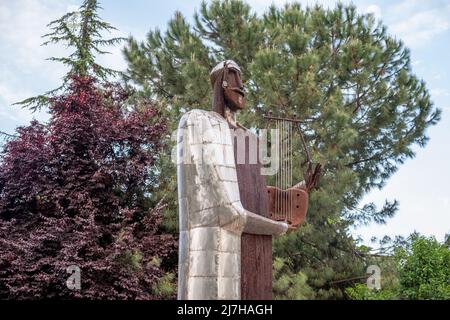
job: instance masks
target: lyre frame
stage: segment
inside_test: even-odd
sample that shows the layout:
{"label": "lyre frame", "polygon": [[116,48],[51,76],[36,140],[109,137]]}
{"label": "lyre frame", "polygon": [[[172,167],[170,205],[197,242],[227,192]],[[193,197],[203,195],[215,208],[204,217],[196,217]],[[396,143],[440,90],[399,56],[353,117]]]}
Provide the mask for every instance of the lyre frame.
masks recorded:
{"label": "lyre frame", "polygon": [[313,169],[311,156],[307,146],[305,140],[300,124],[307,122],[297,119],[294,114],[294,118],[273,117],[271,111],[269,111],[269,116],[263,115],[263,118],[270,120],[274,120],[291,122],[299,124],[296,127],[299,133],[301,141],[306,157],[306,160],[300,165],[302,166],[307,163],[308,167],[306,171],[305,178],[306,189],[308,192],[314,188],[315,188],[318,182],[322,172],[322,163],[317,163],[314,169]]}
{"label": "lyre frame", "polygon": [[[297,124],[296,128],[300,136],[301,143],[305,153],[306,159],[301,165],[308,163],[308,167],[305,176],[305,184],[304,188],[292,186],[292,158],[290,165],[290,186],[284,190],[279,188],[278,179],[275,187],[268,187],[269,203],[269,210],[274,220],[283,220],[289,223],[290,227],[294,229],[304,221],[308,206],[308,191],[314,188],[320,176],[322,167],[320,163],[316,165],[316,166],[313,172],[311,157],[306,144],[300,124],[305,122],[296,118],[292,118],[274,117],[270,111],[268,116],[264,115],[263,117],[270,121],[277,120],[277,126],[280,121],[284,123],[293,123]],[[290,146],[291,157],[293,156],[292,151],[292,143]]]}

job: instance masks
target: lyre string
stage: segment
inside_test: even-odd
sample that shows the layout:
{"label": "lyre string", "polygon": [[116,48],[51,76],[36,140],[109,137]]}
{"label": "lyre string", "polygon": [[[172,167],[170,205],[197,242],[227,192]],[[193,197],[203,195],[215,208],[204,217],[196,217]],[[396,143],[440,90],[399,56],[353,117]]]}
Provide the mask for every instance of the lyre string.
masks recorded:
{"label": "lyre string", "polygon": [[[275,125],[276,135],[274,136],[275,150],[275,160],[278,161],[278,135],[277,137],[278,131],[278,122],[279,121],[275,120]],[[275,203],[274,216],[276,219],[278,200],[278,196],[275,188]],[[278,188],[278,167],[275,176],[275,187]]]}
{"label": "lyre string", "polygon": [[[292,123],[290,123],[289,126],[289,140],[290,146],[289,155],[290,171],[290,175],[289,188],[293,187],[292,186],[292,179],[293,169],[292,165],[293,161],[292,156],[293,156],[292,152],[293,148],[292,133]],[[293,199],[294,198],[290,197],[290,218],[292,222]]]}
{"label": "lyre string", "polygon": [[[283,136],[284,123],[285,122],[281,121],[281,128],[280,132],[281,138],[281,150],[280,154],[281,168],[281,191],[285,190],[284,189],[284,154],[283,156],[284,148],[284,134]],[[284,212],[284,207],[283,194],[282,192],[280,193],[281,197],[281,212],[279,213],[283,214]]]}
{"label": "lyre string", "polygon": [[[283,122],[279,121],[279,148],[280,148],[278,157],[279,157],[280,168],[279,175],[279,190],[281,190],[282,186],[282,171],[283,167],[282,160],[282,123]],[[279,199],[278,198],[279,202],[278,205],[279,205],[278,209],[279,211],[282,205],[282,195],[279,191],[278,193]],[[277,213],[280,214],[280,211]]]}
{"label": "lyre string", "polygon": [[[281,185],[282,189],[280,189],[284,192],[286,179],[285,175],[286,173],[286,168],[285,170],[286,164],[284,154],[285,150],[286,138],[284,135],[284,128],[286,124],[283,120],[281,127],[281,138],[282,136],[281,145],[281,163],[283,164],[281,172],[281,177],[282,181]],[[282,207],[283,208],[281,213],[284,215],[286,214],[286,208],[285,210],[286,203],[284,195],[284,193],[285,192],[281,193],[282,197],[281,199]]]}
{"label": "lyre string", "polygon": [[293,143],[292,138],[293,128],[291,122],[280,119],[275,119],[276,136],[274,137],[276,162],[278,162],[278,170],[275,176],[275,184],[276,188],[274,218],[277,220],[284,220],[287,222],[292,221],[294,199],[289,194],[289,190],[292,186],[293,166],[292,162],[293,152]]}
{"label": "lyre string", "polygon": [[[290,179],[289,180],[290,170],[289,162],[290,164],[289,157],[289,147],[290,143],[289,138],[289,130],[290,124],[288,121],[286,124],[286,133],[287,139],[286,143],[287,147],[286,154],[286,168],[287,172],[286,177],[286,191],[289,187],[289,183]],[[290,208],[289,204],[290,198],[288,193],[287,192],[286,207],[286,211],[287,219],[290,220]]]}
{"label": "lyre string", "polygon": [[[289,168],[289,161],[288,157],[289,145],[289,139],[288,132],[289,124],[287,121],[285,124],[285,132],[286,140],[285,144],[286,148],[285,155],[285,167],[286,172],[285,177],[286,175],[285,182],[285,190],[289,189],[288,188]],[[285,199],[286,221],[287,221],[289,217],[288,214],[289,214],[288,207],[288,195],[289,194],[285,193]]]}
{"label": "lyre string", "polygon": [[284,197],[284,193],[281,191],[284,191],[284,177],[285,172],[284,153],[284,142],[285,144],[284,130],[285,122],[281,120],[281,128],[280,132],[281,136],[281,150],[280,154],[281,168],[281,189],[280,195],[281,197],[280,202],[281,200],[281,210],[280,214],[283,219],[285,211],[284,208],[285,204]]}
{"label": "lyre string", "polygon": [[[290,123],[290,145],[291,143],[290,150],[290,182],[289,187],[291,188],[293,184],[293,144],[292,125],[294,124]],[[293,202],[293,198],[291,196],[291,220],[292,218]]]}
{"label": "lyre string", "polygon": [[[291,188],[292,186],[292,141],[291,130],[292,126],[290,122],[289,124],[289,154],[288,158],[289,164],[289,180],[288,187]],[[289,197],[289,217],[292,222],[292,197]]]}
{"label": "lyre string", "polygon": [[[288,152],[288,142],[289,144],[288,137],[288,122],[285,122],[285,140],[286,138],[285,145],[285,183],[284,190],[287,190],[288,180],[288,156],[287,158]],[[288,208],[288,202],[287,193],[285,193],[285,206],[286,214],[285,212],[286,220],[287,221],[289,217],[287,216],[289,215]]]}
{"label": "lyre string", "polygon": [[[276,160],[278,163],[278,168],[276,176],[276,184],[277,190],[280,186],[280,179],[279,175],[280,165],[280,156],[279,152],[280,138],[280,130],[279,132],[280,123],[277,119],[275,123],[276,125],[276,129],[277,131],[275,144],[276,150]],[[278,211],[279,201],[278,203],[279,197],[278,192],[276,192],[275,197],[275,214],[278,221]]]}
{"label": "lyre string", "polygon": [[[286,122],[283,121],[282,124],[283,124],[281,132],[281,136],[283,137],[282,144],[283,151],[281,154],[281,159],[283,163],[283,169],[282,173],[283,181],[282,187],[283,187],[282,191],[286,190],[286,159],[285,155],[286,151],[286,129],[285,131],[286,126]],[[285,217],[286,220],[286,198],[284,192],[282,194],[283,198],[281,200],[283,204],[283,209],[282,213]]]}
{"label": "lyre string", "polygon": [[[290,189],[291,185],[291,153],[291,137],[290,132],[291,124],[292,123],[288,122],[287,135],[288,137],[287,142],[288,146],[287,159],[288,175],[287,180],[288,178],[287,185],[287,189]],[[289,200],[287,203],[287,208],[290,222],[291,220],[292,222],[291,211],[291,197],[289,197],[288,200]]]}

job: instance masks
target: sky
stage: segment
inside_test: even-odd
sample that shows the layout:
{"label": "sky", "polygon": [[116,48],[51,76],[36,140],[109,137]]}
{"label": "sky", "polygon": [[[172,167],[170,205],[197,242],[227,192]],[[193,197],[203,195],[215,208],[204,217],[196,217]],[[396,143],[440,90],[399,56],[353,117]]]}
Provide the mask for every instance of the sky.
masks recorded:
{"label": "sky", "polygon": [[[450,65],[448,58],[450,47],[450,2],[446,0],[351,1],[361,13],[371,12],[387,26],[390,34],[403,41],[410,50],[413,72],[426,83],[436,106],[442,109],[442,120],[427,131],[430,141],[425,148],[416,148],[416,157],[403,164],[382,189],[371,191],[363,200],[361,205],[373,201],[381,207],[385,200],[397,199],[400,204],[398,213],[384,225],[371,224],[351,230],[355,236],[361,236],[367,244],[371,237],[395,236],[399,235],[406,236],[415,231],[428,236],[434,236],[442,242],[446,233],[450,233]],[[0,0],[0,131],[13,133],[17,126],[28,124],[32,119],[47,120],[48,116],[45,111],[34,113],[13,105],[13,103],[58,87],[66,70],[59,64],[44,60],[49,57],[65,55],[65,48],[53,46],[43,47],[41,36],[48,32],[47,23],[80,6],[81,0]],[[123,1],[115,0],[103,0],[100,15],[118,29],[112,36],[132,36],[143,41],[147,32],[156,28],[164,30],[168,21],[177,9],[190,20],[200,5],[201,0],[168,0],[164,1],[142,0]],[[122,71],[127,67],[119,47],[110,49],[111,55],[101,57],[100,63]],[[257,14],[262,14],[272,3],[279,6],[291,1],[279,0],[246,0]],[[317,3],[334,8],[336,1],[298,1],[305,6]]]}

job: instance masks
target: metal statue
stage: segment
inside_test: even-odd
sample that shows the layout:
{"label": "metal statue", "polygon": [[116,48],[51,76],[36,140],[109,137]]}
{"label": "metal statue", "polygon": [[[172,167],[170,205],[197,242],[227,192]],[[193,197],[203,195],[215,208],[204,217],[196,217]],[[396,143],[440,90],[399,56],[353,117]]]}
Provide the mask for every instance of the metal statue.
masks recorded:
{"label": "metal statue", "polygon": [[[192,110],[183,115],[179,124],[177,136],[177,170],[180,230],[178,299],[236,299],[271,298],[271,271],[272,267],[271,236],[284,234],[290,228],[295,228],[303,221],[307,207],[307,190],[303,182],[285,191],[275,187],[266,187],[264,177],[260,173],[261,163],[239,164],[235,140],[237,131],[257,140],[256,136],[241,126],[235,119],[235,113],[245,107],[245,101],[240,67],[232,60],[226,60],[218,64],[210,73],[213,95],[212,111]],[[287,201],[298,208],[293,210],[278,206],[279,195],[292,194]],[[288,211],[289,217],[280,222],[270,218],[270,214],[279,220],[279,215],[283,210]]]}

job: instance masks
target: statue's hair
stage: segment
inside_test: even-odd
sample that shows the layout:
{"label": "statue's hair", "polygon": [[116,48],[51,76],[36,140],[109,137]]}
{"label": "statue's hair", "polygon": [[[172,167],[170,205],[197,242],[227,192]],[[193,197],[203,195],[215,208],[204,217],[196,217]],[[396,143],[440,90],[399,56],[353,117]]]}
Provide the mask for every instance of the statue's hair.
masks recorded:
{"label": "statue's hair", "polygon": [[224,116],[225,114],[225,107],[226,105],[224,95],[224,91],[222,85],[223,75],[225,71],[225,66],[228,66],[228,68],[232,68],[240,72],[241,70],[237,63],[232,60],[225,60],[218,63],[213,69],[210,74],[210,79],[213,90],[212,106],[212,110]]}
{"label": "statue's hair", "polygon": [[211,80],[215,80],[212,83],[213,89],[212,106],[212,110],[223,116],[225,115],[225,105],[226,107],[222,83],[222,79],[224,71],[224,69],[220,69],[211,74]]}

